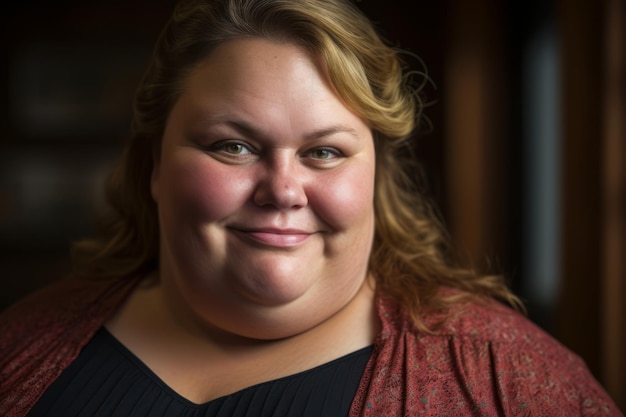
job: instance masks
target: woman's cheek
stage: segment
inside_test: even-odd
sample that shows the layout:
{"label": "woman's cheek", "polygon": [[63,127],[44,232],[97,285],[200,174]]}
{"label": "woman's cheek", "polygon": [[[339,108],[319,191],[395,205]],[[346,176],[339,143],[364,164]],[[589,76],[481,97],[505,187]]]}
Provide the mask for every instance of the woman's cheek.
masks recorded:
{"label": "woman's cheek", "polygon": [[188,214],[194,214],[205,220],[219,220],[231,214],[244,204],[246,199],[249,194],[250,180],[238,170],[226,165],[221,164],[214,160],[188,161],[186,163],[177,165],[172,171],[170,183],[170,191],[173,199],[172,203],[180,206],[179,208],[188,211]]}
{"label": "woman's cheek", "polygon": [[352,224],[362,222],[373,213],[373,194],[374,190],[373,171],[368,169],[349,169],[325,177],[314,184],[315,193],[310,202],[317,201],[315,209],[321,217],[338,229],[349,228]]}

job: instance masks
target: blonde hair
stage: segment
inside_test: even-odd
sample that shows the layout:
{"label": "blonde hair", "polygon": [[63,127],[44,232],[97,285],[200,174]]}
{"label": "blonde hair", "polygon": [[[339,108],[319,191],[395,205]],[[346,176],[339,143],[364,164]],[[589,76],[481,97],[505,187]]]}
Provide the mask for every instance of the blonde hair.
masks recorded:
{"label": "blonde hair", "polygon": [[445,308],[459,299],[444,298],[437,291],[442,286],[460,288],[466,298],[495,297],[516,306],[518,302],[500,278],[480,276],[469,270],[457,267],[448,259],[447,238],[431,206],[414,185],[415,160],[410,157],[412,145],[410,141],[423,107],[417,90],[406,75],[398,52],[383,41],[369,20],[351,2],[340,0],[187,0],[179,3],[159,38],[152,58],[137,91],[131,137],[119,165],[110,178],[106,188],[110,210],[103,219],[101,236],[77,243],[73,251],[76,275],[92,277],[133,276],[149,274],[158,267],[159,230],[156,206],[150,195],[150,182],[154,154],[158,152],[167,117],[180,92],[180,87],[188,72],[220,44],[230,39],[245,37],[259,37],[294,43],[305,49],[320,61],[338,94],[348,106],[371,125],[375,138],[377,165],[375,196],[376,223],[374,243],[369,266],[376,277],[380,290],[395,298],[406,307],[418,326],[424,329],[419,313],[426,308]]}

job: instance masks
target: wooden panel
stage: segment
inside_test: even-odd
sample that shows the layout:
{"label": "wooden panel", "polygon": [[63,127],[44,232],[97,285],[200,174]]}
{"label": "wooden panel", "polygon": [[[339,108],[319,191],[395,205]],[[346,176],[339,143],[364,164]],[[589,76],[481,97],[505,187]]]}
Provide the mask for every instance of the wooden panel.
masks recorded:
{"label": "wooden panel", "polygon": [[563,42],[563,95],[562,100],[564,119],[563,224],[563,285],[558,317],[557,336],[586,360],[591,370],[606,388],[621,408],[626,407],[626,309],[624,302],[626,295],[626,132],[624,117],[626,113],[625,20],[624,4],[619,0],[607,0],[594,3],[567,0],[560,3],[561,38]]}
{"label": "wooden panel", "polygon": [[604,99],[603,139],[605,143],[603,158],[603,238],[603,275],[605,282],[603,295],[604,301],[604,343],[603,368],[605,385],[621,408],[626,409],[626,362],[625,358],[626,346],[626,270],[626,122],[624,118],[626,114],[626,8],[621,0],[611,0],[607,3],[605,40]]}
{"label": "wooden panel", "polygon": [[505,247],[504,243],[506,231],[504,227],[505,197],[506,131],[508,120],[506,77],[503,28],[500,2],[482,0],[477,5],[475,1],[456,1],[448,7],[448,28],[449,38],[444,67],[444,98],[446,138],[447,208],[452,236],[460,251],[481,271],[489,270],[491,262],[501,263]]}
{"label": "wooden panel", "polygon": [[602,137],[601,89],[598,83],[602,76],[599,64],[602,60],[601,43],[602,1],[592,3],[582,0],[560,0],[558,14],[561,29],[562,53],[562,95],[561,102],[563,118],[562,209],[562,287],[556,322],[556,336],[585,359],[590,369],[598,378],[602,379],[600,356],[602,348],[601,312],[602,258],[600,249],[602,205],[601,179]]}

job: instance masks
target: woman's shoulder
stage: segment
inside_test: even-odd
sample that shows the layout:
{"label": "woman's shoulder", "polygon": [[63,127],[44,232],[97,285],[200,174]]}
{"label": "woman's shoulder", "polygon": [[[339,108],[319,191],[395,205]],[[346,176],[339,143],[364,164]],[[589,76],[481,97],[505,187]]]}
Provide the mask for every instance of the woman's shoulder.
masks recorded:
{"label": "woman's shoulder", "polygon": [[[527,370],[534,365],[542,368],[546,368],[546,362],[553,360],[553,366],[585,366],[579,357],[554,337],[523,314],[504,304],[492,299],[469,298],[469,301],[460,302],[444,312],[426,313],[421,317],[424,323],[432,329],[430,332],[423,331],[414,326],[408,314],[390,300],[386,301],[392,320],[387,320],[393,327],[392,333],[397,332],[409,335],[419,344],[442,344],[447,346],[454,345],[461,354],[473,355],[486,360],[500,360],[500,366],[509,361],[511,366],[524,363]],[[488,349],[488,354],[478,353]]]}
{"label": "woman's shoulder", "polygon": [[555,344],[559,347],[564,347],[552,336],[522,313],[494,299],[481,299],[477,298],[454,306],[447,313],[448,319],[443,322],[441,327],[434,332],[441,336],[451,336],[479,343],[484,342],[499,345],[526,343],[534,344],[539,343]]}
{"label": "woman's shoulder", "polygon": [[99,321],[117,307],[133,287],[133,280],[112,279],[108,280],[97,280],[66,278],[52,283],[29,294],[8,307],[0,315],[0,346],[8,344],[12,341],[28,339],[30,335],[43,332],[61,332],[69,328],[79,329],[82,323],[93,321]]}
{"label": "woman's shoulder", "polygon": [[421,320],[430,331],[424,331],[415,326],[406,310],[390,297],[379,295],[378,302],[380,315],[388,331],[411,333],[419,338],[450,339],[477,344],[486,343],[500,345],[527,343],[535,344],[539,342],[550,344],[555,344],[559,347],[564,348],[557,340],[523,314],[504,304],[494,299],[469,296],[465,297],[463,292],[455,289],[444,288],[439,292],[442,297],[454,297],[461,300],[444,311],[439,310],[425,312],[420,315]]}
{"label": "woman's shoulder", "polygon": [[132,289],[136,280],[92,280],[64,279],[36,291],[13,304],[0,314],[0,415],[11,415],[11,411],[29,406],[78,354],[81,349]]}
{"label": "woman's shoulder", "polygon": [[[494,300],[472,301],[456,305],[448,311],[447,320],[442,322],[443,313],[426,314],[423,318],[425,323],[442,323],[430,332],[423,332],[413,325],[409,315],[391,299],[380,302],[383,324],[383,331],[388,333],[380,341],[381,359],[385,361],[385,352],[396,354],[402,349],[405,360],[403,367],[408,370],[415,387],[430,386],[430,392],[451,392],[461,395],[471,386],[472,404],[489,404],[495,398],[510,411],[518,412],[527,407],[531,409],[554,409],[557,413],[563,406],[587,416],[583,411],[596,412],[600,415],[620,415],[611,400],[580,357],[551,335],[520,313]],[[584,405],[585,410],[576,408]],[[410,372],[413,368],[420,372]],[[441,399],[430,398],[435,402]]]}

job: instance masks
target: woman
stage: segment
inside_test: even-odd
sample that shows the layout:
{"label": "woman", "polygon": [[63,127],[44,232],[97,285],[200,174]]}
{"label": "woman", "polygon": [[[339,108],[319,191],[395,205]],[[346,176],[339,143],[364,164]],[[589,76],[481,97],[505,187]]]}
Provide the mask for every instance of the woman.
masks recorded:
{"label": "woman", "polygon": [[427,205],[413,189],[404,158],[420,107],[417,95],[405,81],[397,54],[380,40],[372,26],[350,3],[340,0],[193,0],[180,3],[163,33],[137,95],[132,138],[107,190],[112,210],[100,238],[76,246],[76,277],[38,293],[8,310],[2,318],[0,409],[2,415],[131,416],[419,415],[620,415],[617,409],[580,360],[501,301],[515,307],[520,304],[500,280],[454,267],[445,257],[443,234]]}

